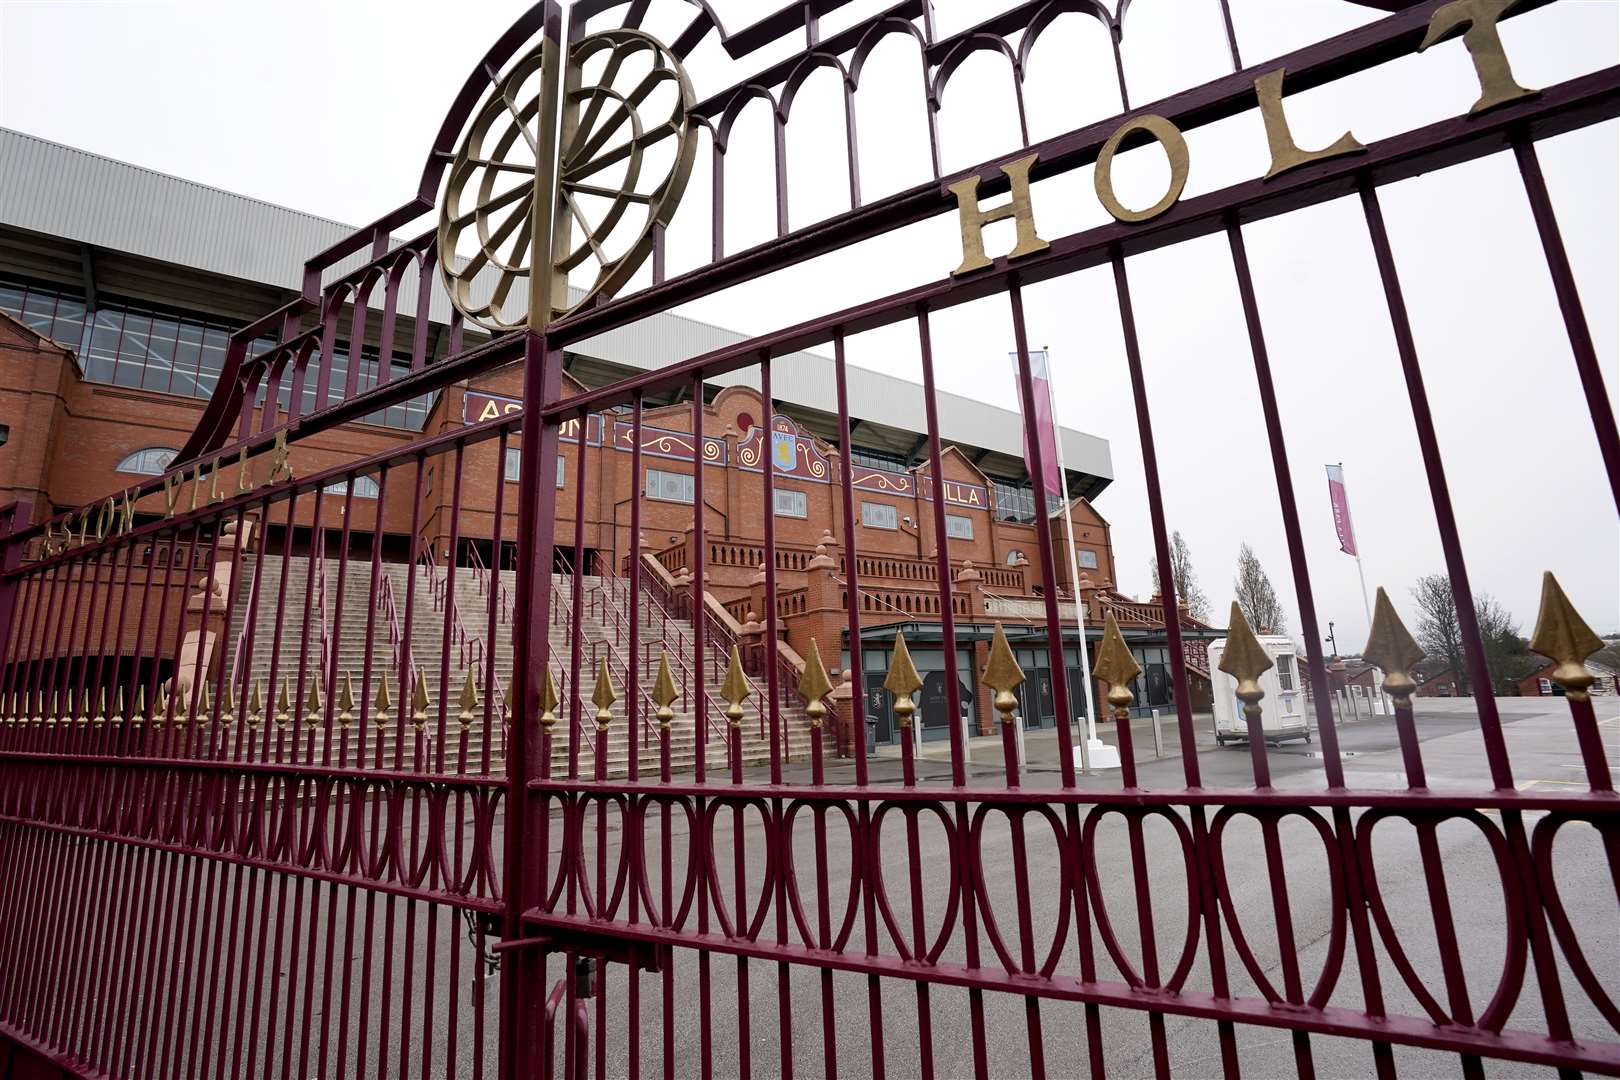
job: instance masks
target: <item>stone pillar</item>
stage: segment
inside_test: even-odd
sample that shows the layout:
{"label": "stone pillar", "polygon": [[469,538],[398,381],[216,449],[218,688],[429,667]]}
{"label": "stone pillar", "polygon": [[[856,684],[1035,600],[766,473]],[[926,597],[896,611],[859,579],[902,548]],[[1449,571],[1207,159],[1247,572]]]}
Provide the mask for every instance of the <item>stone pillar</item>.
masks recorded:
{"label": "stone pillar", "polygon": [[[237,536],[237,523],[233,520],[223,523],[211,577],[205,573],[195,581],[197,591],[189,596],[185,611],[187,625],[170,688],[171,694],[178,694],[176,709],[186,705],[190,700],[200,658],[202,676],[205,680],[217,672],[217,665],[230,662],[230,648],[216,649],[216,645],[229,629],[225,625],[226,609],[235,584],[233,570],[239,561],[235,552],[249,550],[254,528],[253,518],[244,518],[241,536]],[[238,604],[237,619],[245,617],[245,608]]]}

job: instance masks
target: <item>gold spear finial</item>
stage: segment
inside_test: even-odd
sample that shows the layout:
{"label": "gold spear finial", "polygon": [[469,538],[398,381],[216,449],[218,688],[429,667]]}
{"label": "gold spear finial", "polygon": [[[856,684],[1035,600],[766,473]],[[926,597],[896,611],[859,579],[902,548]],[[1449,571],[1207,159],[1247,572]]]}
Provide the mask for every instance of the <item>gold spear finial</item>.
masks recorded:
{"label": "gold spear finial", "polygon": [[278,697],[274,719],[275,723],[279,726],[284,727],[291,722],[292,716],[291,711],[292,707],[291,702],[290,688],[288,676],[284,674]]}
{"label": "gold spear finial", "polygon": [[389,679],[385,676],[379,680],[379,688],[374,705],[374,725],[379,728],[386,727],[391,719],[390,713],[392,702],[389,690]]}
{"label": "gold spear finial", "polygon": [[46,722],[48,726],[54,726],[58,723],[58,719],[60,712],[60,692],[53,688],[50,698],[50,703]]}
{"label": "gold spear finial", "polygon": [[1267,670],[1274,666],[1273,661],[1258,641],[1244,616],[1238,603],[1234,601],[1231,609],[1225,649],[1218,669],[1232,675],[1237,681],[1236,695],[1244,704],[1245,718],[1258,722],[1261,715],[1260,701],[1265,694],[1257,679]]}
{"label": "gold spear finial", "polygon": [[541,690],[540,706],[541,710],[539,720],[544,730],[549,733],[557,720],[556,711],[560,701],[550,663],[544,665],[544,675]]}
{"label": "gold spear finial", "polygon": [[132,726],[141,726],[144,722],[144,718],[146,711],[144,685],[138,685],[136,690],[132,709],[128,720]]}
{"label": "gold spear finial", "polygon": [[419,731],[425,726],[428,720],[428,710],[431,704],[431,700],[427,688],[423,670],[418,667],[413,689],[412,714],[412,723]]}
{"label": "gold spear finial", "polygon": [[196,715],[198,724],[203,727],[211,722],[211,705],[206,678],[202,683],[197,699]]}
{"label": "gold spear finial", "polygon": [[987,664],[981,680],[994,691],[992,705],[1000,714],[1001,723],[1009,725],[1015,723],[1018,700],[1013,691],[1025,681],[1025,675],[1017,663],[1006,637],[1003,625],[998,621],[995,626]]}
{"label": "gold spear finial", "polygon": [[834,689],[824,667],[816,639],[812,637],[803,672],[797,688],[799,693],[806,701],[805,710],[813,728],[820,728],[828,711],[824,699]]}
{"label": "gold spear finial", "polygon": [[156,726],[160,726],[167,722],[170,709],[172,695],[168,683],[164,683],[159,686],[152,713],[151,722]]}
{"label": "gold spear finial", "polygon": [[255,679],[252,684],[249,700],[247,704],[246,723],[251,728],[256,728],[264,723],[264,711],[262,685],[259,680]]}
{"label": "gold spear finial", "polygon": [[1106,700],[1114,709],[1115,719],[1128,720],[1130,707],[1135,699],[1129,685],[1141,672],[1141,668],[1130,651],[1120,631],[1114,614],[1110,610],[1105,619],[1103,636],[1092,671],[1094,676],[1108,685]]}
{"label": "gold spear finial", "polygon": [[[661,650],[660,663],[652,691],[652,698],[656,705],[655,715],[660,727],[667,730],[671,725],[674,715],[672,705],[680,696],[674,681],[666,650]],[[549,666],[546,672],[549,679]]]}
{"label": "gold spear finial", "polygon": [[1588,690],[1597,680],[1584,665],[1584,660],[1604,647],[1604,643],[1575,610],[1550,570],[1544,573],[1541,602],[1536,625],[1530,641],[1530,648],[1535,652],[1552,660],[1557,665],[1548,676],[1553,682],[1564,688],[1566,697],[1575,702],[1589,701]]}
{"label": "gold spear finial", "polygon": [[459,700],[459,707],[458,719],[463,729],[470,729],[476,717],[476,709],[479,701],[474,672],[469,668],[464,678],[463,685]]}
{"label": "gold spear finial", "polygon": [[1383,688],[1398,708],[1408,708],[1417,685],[1411,674],[1413,667],[1427,655],[1409,632],[1397,613],[1384,588],[1380,586],[1377,590],[1368,642],[1362,653],[1362,659],[1384,671]]}
{"label": "gold spear finial", "polygon": [[226,680],[224,687],[224,696],[222,700],[220,711],[220,722],[222,726],[228,727],[235,722],[232,680]]}
{"label": "gold spear finial", "polygon": [[733,644],[729,665],[721,689],[721,697],[728,703],[724,713],[732,727],[740,727],[744,712],[743,703],[752,692],[743,670],[738,647]]}
{"label": "gold spear finial", "polygon": [[93,720],[93,724],[98,727],[103,726],[106,722],[106,688],[103,686],[98,690],[96,711]]}
{"label": "gold spear finial", "polygon": [[597,708],[595,722],[599,731],[607,731],[612,719],[611,707],[619,697],[612,683],[607,661],[604,656],[600,661],[592,701]]}
{"label": "gold spear finial", "polygon": [[124,721],[124,692],[121,685],[116,689],[112,715],[109,718],[109,723],[115,726],[122,725]]}
{"label": "gold spear finial", "polygon": [[893,695],[893,710],[900,728],[910,730],[916,706],[912,696],[924,686],[911,657],[902,632],[897,630],[890,665],[890,669],[882,687]]}
{"label": "gold spear finial", "polygon": [[338,704],[339,711],[337,719],[342,726],[346,727],[353,723],[355,701],[352,682],[352,673],[345,671],[343,684]]}
{"label": "gold spear finial", "polygon": [[310,727],[317,727],[321,725],[323,716],[322,680],[318,670],[311,673],[311,683],[306,697],[308,709],[305,718],[306,725]]}
{"label": "gold spear finial", "polygon": [[78,703],[77,716],[75,717],[76,723],[82,726],[90,723],[91,702],[92,698],[90,691],[87,687],[81,689],[77,695],[69,695],[77,697]]}

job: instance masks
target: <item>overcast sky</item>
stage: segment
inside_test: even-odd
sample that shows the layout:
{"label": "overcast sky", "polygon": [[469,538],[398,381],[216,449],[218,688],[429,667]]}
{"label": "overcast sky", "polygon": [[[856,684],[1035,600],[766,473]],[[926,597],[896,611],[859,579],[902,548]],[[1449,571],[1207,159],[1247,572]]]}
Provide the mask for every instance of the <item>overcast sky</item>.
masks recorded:
{"label": "overcast sky", "polygon": [[[524,5],[508,0],[420,3],[0,2],[0,124],[343,222],[367,222],[412,194],[431,138],[466,73]],[[1442,446],[1473,585],[1503,601],[1530,633],[1543,569],[1552,569],[1600,633],[1620,629],[1620,532],[1539,244],[1512,157],[1502,154],[1381,191]],[[1347,198],[1244,229],[1279,393],[1320,620],[1336,622],[1342,651],[1358,650],[1367,632],[1354,560],[1338,552],[1322,465],[1343,461],[1369,588],[1384,584],[1408,617],[1413,579],[1445,569],[1388,317],[1358,201]],[[1224,610],[1240,543],[1252,544],[1299,622],[1251,360],[1226,241],[1219,235],[1128,261],[1170,525],[1188,538],[1205,591]],[[1052,348],[1061,421],[1111,440],[1116,480],[1097,504],[1112,521],[1122,589],[1146,596],[1151,534],[1112,274],[1103,267],[1030,288],[1026,298],[1031,343]],[[691,306],[689,315],[757,334],[946,275],[960,257],[953,218],[941,218]],[[1614,402],[1620,289],[1620,125],[1612,122],[1537,144]],[[1457,41],[1287,100],[1299,144],[1322,147],[1347,129],[1366,142],[1465,112],[1479,90],[1461,42]],[[1138,107],[1231,70],[1215,0],[1136,0],[1124,25],[1130,105]],[[856,97],[863,196],[869,199],[928,178],[916,51],[894,38],[875,53]],[[1082,15],[1060,18],[1032,53],[1026,88],[1032,139],[1042,139],[1121,111],[1103,31]],[[1502,35],[1520,83],[1542,87],[1620,62],[1620,6],[1610,0],[1564,0],[1503,24]],[[842,96],[827,73],[809,81],[788,126],[792,227],[847,209]],[[1014,408],[1008,301],[1000,297],[936,314],[933,333],[941,388]],[[946,87],[940,129],[947,172],[1017,148],[1019,136],[1005,61],[978,55]],[[1231,0],[1247,65],[1381,17],[1346,0]],[[767,115],[756,108],[738,124],[727,169],[727,250],[736,251],[774,235]],[[1191,133],[1190,197],[1262,174],[1267,160],[1259,117],[1252,112]],[[1086,169],[1036,186],[1038,228],[1048,240],[1107,221]],[[670,272],[696,265],[708,253],[710,173],[707,142],[671,234]],[[905,324],[850,340],[852,361],[917,379],[916,329]],[[1159,197],[1167,169],[1155,148],[1122,155],[1115,178],[1124,202],[1142,207]],[[689,62],[700,98],[749,72],[705,48]],[[970,26],[1012,0],[937,0],[942,35]],[[714,0],[733,30],[780,5],[774,0]],[[829,33],[883,4],[858,0],[828,22]],[[991,255],[1010,248],[1010,225],[986,234]]]}

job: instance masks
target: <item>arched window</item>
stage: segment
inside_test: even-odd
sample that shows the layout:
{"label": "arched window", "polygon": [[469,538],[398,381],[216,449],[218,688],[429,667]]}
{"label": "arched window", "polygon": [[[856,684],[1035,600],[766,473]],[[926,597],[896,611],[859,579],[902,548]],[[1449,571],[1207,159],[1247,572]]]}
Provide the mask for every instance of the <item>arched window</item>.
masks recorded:
{"label": "arched window", "polygon": [[117,466],[117,472],[141,475],[162,475],[177,457],[178,449],[158,447],[150,447],[133,452],[121,460]]}
{"label": "arched window", "polygon": [[[367,476],[359,476],[354,479],[354,497],[364,499],[376,499],[379,495],[379,486],[374,478]],[[323,488],[323,493],[341,496],[348,492],[348,481],[338,481]]]}

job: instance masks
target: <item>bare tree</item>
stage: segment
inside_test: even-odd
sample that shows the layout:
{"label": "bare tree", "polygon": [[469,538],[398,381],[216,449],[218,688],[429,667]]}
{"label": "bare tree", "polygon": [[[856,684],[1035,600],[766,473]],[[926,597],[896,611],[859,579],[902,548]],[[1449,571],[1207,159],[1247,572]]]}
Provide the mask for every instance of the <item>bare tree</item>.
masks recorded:
{"label": "bare tree", "polygon": [[1244,542],[1240,549],[1237,577],[1233,580],[1235,597],[1251,627],[1257,633],[1283,634],[1287,632],[1287,618],[1276,592],[1253,550],[1248,544]]}
{"label": "bare tree", "polygon": [[[1210,611],[1208,598],[1199,584],[1193,567],[1189,548],[1178,529],[1171,536],[1171,560],[1172,582],[1178,601],[1187,607],[1189,614],[1202,621],[1207,621]],[[1160,584],[1157,556],[1150,558],[1150,577],[1155,586]]]}
{"label": "bare tree", "polygon": [[[1462,631],[1450,580],[1445,574],[1430,574],[1419,578],[1412,591],[1419,610],[1417,640],[1431,660],[1455,671],[1462,694],[1473,694],[1471,676],[1467,665]],[[1496,690],[1506,689],[1540,666],[1528,646],[1511,614],[1489,594],[1481,593],[1474,599],[1475,620],[1484,646],[1486,663]]]}

